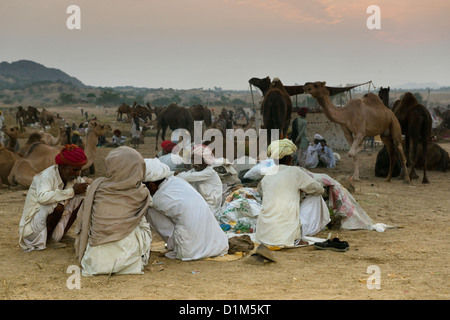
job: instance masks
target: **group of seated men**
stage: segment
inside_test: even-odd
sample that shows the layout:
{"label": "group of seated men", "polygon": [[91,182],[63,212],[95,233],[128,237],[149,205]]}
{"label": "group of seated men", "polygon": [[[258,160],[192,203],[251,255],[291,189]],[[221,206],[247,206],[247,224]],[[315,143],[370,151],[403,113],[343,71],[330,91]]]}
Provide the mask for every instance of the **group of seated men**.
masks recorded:
{"label": "group of seated men", "polygon": [[[127,146],[121,146],[112,150],[105,159],[106,175],[96,179],[89,184],[80,177],[81,170],[87,159],[82,149],[74,145],[66,145],[55,159],[55,164],[35,176],[27,194],[19,230],[19,243],[24,251],[40,250],[66,246],[61,241],[73,224],[75,235],[75,250],[84,275],[111,274],[141,274],[149,261],[152,238],[152,231],[157,232],[166,245],[166,257],[185,261],[225,255],[228,251],[228,236],[220,227],[216,217],[222,206],[222,183],[219,176],[213,169],[214,155],[211,149],[203,145],[197,145],[191,151],[191,170],[182,172],[174,171],[159,158],[145,158],[136,150]],[[318,231],[329,222],[329,215],[322,197],[324,187],[308,175],[300,167],[291,165],[297,147],[288,139],[273,141],[268,148],[268,156],[277,160],[276,170],[266,176],[259,182],[258,190],[262,196],[261,212],[257,219],[256,238],[258,242],[273,246],[288,247],[301,243],[303,225],[300,217],[300,196],[302,192],[307,194],[310,202],[316,204],[306,213],[308,217],[303,224],[315,224]],[[166,155],[172,156],[178,162],[174,144],[164,145]]]}

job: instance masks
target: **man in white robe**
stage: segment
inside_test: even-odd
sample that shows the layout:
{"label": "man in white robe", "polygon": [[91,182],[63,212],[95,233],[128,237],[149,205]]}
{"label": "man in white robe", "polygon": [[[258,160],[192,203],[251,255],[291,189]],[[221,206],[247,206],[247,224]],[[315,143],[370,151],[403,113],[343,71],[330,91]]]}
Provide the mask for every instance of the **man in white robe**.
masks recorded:
{"label": "man in white robe", "polygon": [[[214,157],[210,148],[202,145],[194,147],[192,154],[193,162],[193,169],[183,172],[178,173],[177,177],[184,179],[192,185],[202,196],[208,204],[213,214],[217,217],[221,214],[223,185],[219,175],[213,168],[214,161]],[[199,159],[195,160],[197,156]]]}
{"label": "man in white robe", "polygon": [[142,274],[150,256],[150,248],[152,237],[150,226],[146,220],[145,214],[152,201],[148,190],[142,182],[145,176],[146,168],[144,160],[141,154],[132,148],[125,146],[120,146],[109,153],[105,160],[106,172],[106,177],[101,177],[94,180],[89,188],[84,202],[80,210],[76,228],[77,237],[75,245],[77,255],[82,268],[83,276],[105,274]]}
{"label": "man in white robe", "polygon": [[[299,167],[291,165],[296,147],[288,138],[272,142],[268,149],[268,157],[279,160],[279,165],[275,167],[265,175],[258,185],[258,191],[262,197],[262,204],[260,213],[257,218],[256,233],[256,241],[270,246],[285,247],[291,247],[305,242],[301,242],[302,237],[319,231],[330,221],[329,214],[326,204],[321,196],[324,191],[323,186],[312,178]],[[301,192],[307,194],[306,206],[301,211]]]}
{"label": "man in white robe", "polygon": [[56,164],[35,175],[27,193],[21,220],[19,226],[19,244],[24,251],[28,252],[34,250],[43,250],[48,246],[54,248],[64,247],[65,245],[59,242],[72,225],[76,218],[78,210],[84,197],[88,184],[81,179],[80,175],[82,166],[87,163],[87,159],[82,149],[74,145],[70,145],[62,149],[55,159]]}
{"label": "man in white robe", "polygon": [[228,252],[228,238],[222,230],[206,202],[200,194],[186,181],[173,175],[170,171],[169,167],[156,159],[145,159],[147,171],[145,181],[153,198],[153,206],[149,208],[146,216],[151,226],[161,237],[166,242],[167,250],[166,257],[173,259],[179,259],[183,261],[194,260],[223,255]]}

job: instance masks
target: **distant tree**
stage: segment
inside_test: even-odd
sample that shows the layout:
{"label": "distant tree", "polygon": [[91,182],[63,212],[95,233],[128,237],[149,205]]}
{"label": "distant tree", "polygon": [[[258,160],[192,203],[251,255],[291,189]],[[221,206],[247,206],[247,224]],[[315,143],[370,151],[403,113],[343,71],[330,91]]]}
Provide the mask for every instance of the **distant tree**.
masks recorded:
{"label": "distant tree", "polygon": [[202,99],[199,96],[195,95],[191,97],[190,97],[188,101],[188,104],[191,105],[198,105],[203,103]]}
{"label": "distant tree", "polygon": [[107,89],[109,90],[103,90],[99,97],[96,99],[96,103],[101,105],[114,104],[120,104],[122,99],[119,93],[118,93],[111,89]]}
{"label": "distant tree", "polygon": [[152,106],[153,105],[160,106],[167,106],[173,102],[171,98],[165,97],[160,97],[151,101]]}
{"label": "distant tree", "polygon": [[176,94],[172,96],[172,99],[171,97],[172,102],[179,104],[181,103],[182,99],[179,94]]}
{"label": "distant tree", "polygon": [[59,96],[59,102],[64,105],[65,104],[71,104],[76,102],[74,95],[75,94],[69,93],[67,93],[61,92]]}

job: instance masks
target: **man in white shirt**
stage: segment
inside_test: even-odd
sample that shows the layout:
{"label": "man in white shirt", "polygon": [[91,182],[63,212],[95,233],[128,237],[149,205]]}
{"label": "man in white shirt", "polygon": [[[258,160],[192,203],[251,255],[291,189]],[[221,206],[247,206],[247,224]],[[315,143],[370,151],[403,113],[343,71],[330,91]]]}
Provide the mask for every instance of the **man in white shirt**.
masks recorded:
{"label": "man in white shirt", "polygon": [[[328,209],[322,197],[324,190],[323,186],[311,177],[298,166],[292,166],[293,156],[297,149],[291,140],[284,139],[272,142],[268,149],[268,156],[273,159],[279,160],[279,164],[266,174],[258,185],[258,191],[262,197],[261,211],[257,218],[256,233],[257,241],[270,246],[285,247],[290,247],[300,244],[305,244],[301,240],[303,236],[319,231],[330,221]],[[301,213],[301,193],[306,193],[309,205],[306,211]]]}
{"label": "man in white shirt", "polygon": [[65,246],[59,242],[72,225],[76,218],[78,210],[84,198],[83,194],[87,191],[88,184],[81,179],[80,175],[82,167],[87,163],[87,158],[82,149],[74,145],[66,145],[55,158],[56,164],[44,170],[35,176],[29,188],[25,202],[22,216],[19,227],[19,243],[24,251],[42,250],[49,246],[55,248]]}
{"label": "man in white shirt", "polygon": [[202,197],[188,182],[173,175],[170,171],[169,167],[156,159],[146,159],[146,172],[145,183],[153,198],[153,206],[149,208],[146,217],[151,226],[167,244],[167,250],[166,257],[173,259],[179,259],[183,261],[194,260],[223,255],[228,252],[228,238],[219,225],[208,205]]}
{"label": "man in white shirt", "polygon": [[210,148],[203,145],[194,146],[192,153],[192,158],[193,162],[192,169],[188,171],[178,173],[177,177],[184,179],[192,185],[202,196],[209,205],[211,210],[216,217],[220,215],[222,203],[222,191],[223,189],[222,182],[217,172],[213,169],[214,157]]}

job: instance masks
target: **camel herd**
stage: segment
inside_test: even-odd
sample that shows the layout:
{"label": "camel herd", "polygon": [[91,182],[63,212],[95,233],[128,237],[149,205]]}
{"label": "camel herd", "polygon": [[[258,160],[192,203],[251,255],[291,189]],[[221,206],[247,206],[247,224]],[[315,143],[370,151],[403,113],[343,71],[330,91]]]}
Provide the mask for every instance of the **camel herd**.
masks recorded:
{"label": "camel herd", "polygon": [[[285,87],[279,78],[250,78],[249,83],[262,91],[261,114],[263,119],[262,128],[268,129],[267,141],[287,138],[293,110],[290,96],[299,92],[311,95],[321,107],[323,112],[330,121],[340,124],[350,147],[348,154],[354,161],[353,179],[358,182],[359,176],[358,152],[362,151],[365,138],[379,135],[385,146],[379,153],[375,167],[375,176],[385,176],[388,182],[401,171],[406,184],[416,177],[415,168],[423,168],[423,176],[422,183],[429,183],[425,170],[439,169],[445,171],[450,165],[449,154],[439,146],[431,141],[431,117],[429,112],[409,91],[390,108],[389,103],[389,88],[381,88],[378,95],[369,92],[359,99],[351,99],[344,107],[337,107],[332,104],[329,93],[335,94],[333,87],[327,87],[324,82],[307,82],[303,86]],[[30,105],[27,110],[19,106],[16,114],[17,126],[4,127],[3,130],[9,138],[9,144],[5,146],[0,145],[0,188],[4,184],[13,187],[19,186],[28,188],[35,174],[54,164],[54,158],[68,141],[64,127],[57,124],[56,118],[44,109],[40,112]],[[225,138],[226,129],[237,128],[233,112],[224,108],[214,122],[210,109],[199,104],[186,108],[173,103],[166,107],[151,107],[148,103],[144,106],[135,102],[132,107],[124,103],[117,108],[117,121],[127,122],[135,114],[145,122],[152,119],[152,114],[156,115],[156,150],[158,146],[158,138],[165,140],[166,130],[186,129],[193,137],[194,131],[194,121],[203,121],[203,128],[218,129]],[[89,161],[83,168],[83,174],[91,174],[95,172],[94,163],[98,139],[111,130],[111,126],[92,119],[88,125],[84,149]],[[31,134],[25,146],[17,151],[16,143],[23,126],[36,122],[58,128],[56,136],[44,131]],[[235,109],[236,113],[245,115],[247,123],[239,127],[245,130],[255,126],[255,117],[250,118],[243,110]],[[279,129],[279,136],[271,138],[271,129]],[[442,113],[443,125],[447,125],[446,119]],[[230,141],[234,146],[236,151],[236,141]],[[227,141],[223,141],[225,150]],[[203,142],[209,144],[214,140]]]}
{"label": "camel herd", "polygon": [[[15,150],[16,143],[20,132],[20,128],[11,126],[2,129],[9,138],[8,146],[0,146],[0,188],[5,184],[11,187],[28,188],[30,185],[34,176],[55,163],[55,157],[60,151],[63,146],[68,143],[62,126],[58,128],[59,134],[55,137],[49,133],[43,131],[31,134],[28,139],[23,148],[19,150]],[[112,130],[109,124],[102,124],[95,120],[91,120],[88,125],[88,130],[84,150],[89,160],[87,164],[82,168],[84,174],[94,173],[94,169],[93,165],[94,161],[99,137]]]}

